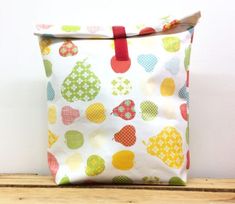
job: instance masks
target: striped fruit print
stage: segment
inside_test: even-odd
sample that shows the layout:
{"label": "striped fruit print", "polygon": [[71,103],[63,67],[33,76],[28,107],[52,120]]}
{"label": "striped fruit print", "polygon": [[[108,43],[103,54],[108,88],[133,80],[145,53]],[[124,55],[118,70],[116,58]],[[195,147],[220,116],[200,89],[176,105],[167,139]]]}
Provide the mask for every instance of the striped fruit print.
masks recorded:
{"label": "striped fruit print", "polygon": [[123,145],[128,147],[134,145],[136,141],[136,131],[134,126],[130,125],[127,125],[125,126],[118,132],[114,134],[114,140],[119,143]]}
{"label": "striped fruit print", "polygon": [[112,113],[113,115],[121,118],[125,120],[131,120],[135,117],[136,113],[135,108],[135,104],[133,100],[129,99],[128,99],[126,100],[125,100],[119,105],[113,109]]}
{"label": "striped fruit print", "polygon": [[150,155],[155,156],[158,158],[168,166],[171,168],[174,168],[179,169],[182,165],[184,161],[183,146],[182,148],[183,143],[181,135],[174,127],[166,127],[156,136],[152,137],[151,136],[146,144],[145,140],[143,143],[147,146],[147,151]]}

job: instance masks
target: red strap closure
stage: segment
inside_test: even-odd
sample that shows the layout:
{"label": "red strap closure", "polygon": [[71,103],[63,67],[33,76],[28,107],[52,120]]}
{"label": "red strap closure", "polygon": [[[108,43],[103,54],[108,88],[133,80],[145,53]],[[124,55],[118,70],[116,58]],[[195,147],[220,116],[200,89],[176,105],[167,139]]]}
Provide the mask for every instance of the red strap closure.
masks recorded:
{"label": "red strap closure", "polygon": [[114,26],[112,27],[114,39],[115,53],[116,60],[121,61],[125,61],[129,60],[128,47],[126,37],[125,27],[121,26]]}

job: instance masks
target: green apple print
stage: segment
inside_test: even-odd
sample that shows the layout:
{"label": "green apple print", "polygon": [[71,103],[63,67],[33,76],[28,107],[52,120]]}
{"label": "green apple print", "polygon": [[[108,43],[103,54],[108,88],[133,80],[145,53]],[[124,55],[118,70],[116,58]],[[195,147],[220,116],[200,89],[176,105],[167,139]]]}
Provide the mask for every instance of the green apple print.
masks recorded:
{"label": "green apple print", "polygon": [[191,45],[189,45],[188,48],[185,49],[185,55],[184,62],[185,70],[187,71],[189,67],[190,61],[191,47]]}
{"label": "green apple print", "polygon": [[101,83],[99,79],[95,74],[94,72],[90,71],[91,64],[85,65],[84,62],[85,60],[82,61],[79,61],[73,69],[71,73],[67,76],[63,82],[61,89],[61,93],[64,99],[69,102],[74,102],[79,100],[85,102],[93,100],[98,94],[100,90],[100,85]]}
{"label": "green apple print", "polygon": [[104,171],[105,167],[105,161],[100,156],[96,155],[92,155],[88,158],[87,163],[86,172],[87,176],[95,176],[102,173]]}
{"label": "green apple print", "polygon": [[70,184],[70,180],[68,176],[65,176],[60,180],[59,185],[63,185]]}
{"label": "green apple print", "polygon": [[50,77],[52,73],[52,65],[50,61],[48,60],[43,60],[45,71],[47,77]]}
{"label": "green apple print", "polygon": [[70,130],[66,132],[65,135],[65,143],[67,144],[68,148],[72,149],[76,149],[81,147],[83,145],[84,141],[83,134],[81,132],[73,130]]}
{"label": "green apple print", "polygon": [[117,184],[133,184],[133,180],[126,176],[116,176],[112,179],[112,183]]}
{"label": "green apple print", "polygon": [[155,119],[158,113],[158,109],[157,105],[153,102],[149,101],[143,101],[140,105],[141,112],[141,116],[143,120],[148,121]]}
{"label": "green apple print", "polygon": [[164,37],[162,40],[164,49],[169,52],[177,52],[180,48],[180,39],[177,37]]}
{"label": "green apple print", "polygon": [[177,177],[172,177],[169,181],[169,185],[176,186],[185,186],[186,184],[185,183],[181,178]]}
{"label": "green apple print", "polygon": [[72,25],[63,25],[61,28],[62,31],[69,32],[75,32],[80,30],[80,26]]}
{"label": "green apple print", "polygon": [[151,177],[146,176],[142,178],[142,181],[146,184],[159,184],[160,182],[160,178],[158,177],[153,176],[155,177],[153,177],[149,176]]}

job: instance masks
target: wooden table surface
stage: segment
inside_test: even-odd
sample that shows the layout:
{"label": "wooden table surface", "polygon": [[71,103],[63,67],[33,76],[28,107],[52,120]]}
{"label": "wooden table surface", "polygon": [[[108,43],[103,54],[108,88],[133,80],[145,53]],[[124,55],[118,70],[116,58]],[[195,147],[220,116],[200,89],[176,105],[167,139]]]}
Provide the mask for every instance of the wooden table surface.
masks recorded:
{"label": "wooden table surface", "polygon": [[213,179],[197,178],[189,180],[187,186],[163,186],[141,185],[82,185],[59,187],[55,185],[51,177],[49,176],[27,175],[16,174],[14,175],[0,175],[0,204],[16,204],[20,203],[31,204],[37,204],[41,203],[46,204],[75,204],[91,204],[100,203],[104,204],[129,203],[153,204],[160,203],[170,203],[174,204],[183,203],[191,204],[198,203],[235,203],[235,179]]}

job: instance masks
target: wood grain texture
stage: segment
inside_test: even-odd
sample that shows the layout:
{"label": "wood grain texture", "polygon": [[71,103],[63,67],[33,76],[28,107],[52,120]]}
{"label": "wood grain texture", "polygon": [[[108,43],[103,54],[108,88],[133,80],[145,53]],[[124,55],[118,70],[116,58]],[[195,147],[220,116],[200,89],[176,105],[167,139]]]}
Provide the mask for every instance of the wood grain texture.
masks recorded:
{"label": "wood grain texture", "polygon": [[212,204],[221,203],[235,203],[235,193],[221,192],[212,192],[178,191],[170,191],[158,190],[134,189],[99,189],[69,188],[10,188],[2,187],[0,193],[0,203],[5,204],[16,204],[20,203],[29,204],[37,204],[41,203],[46,204],[72,204],[76,203],[83,204],[105,204],[140,203],[142,204],[171,203],[177,204],[182,203],[192,204],[203,203],[214,203]]}
{"label": "wood grain texture", "polygon": [[[102,184],[88,185],[84,185],[64,186],[67,188],[114,188],[137,189],[146,189],[167,190],[171,190],[198,191],[212,191],[235,192],[235,179],[215,179],[199,178],[189,179],[187,186],[168,186],[160,185],[162,186],[154,185],[106,185]],[[2,174],[0,177],[0,187],[37,187],[52,187],[56,188],[58,186],[54,182],[51,176],[28,175],[14,174],[16,175],[6,175]]]}
{"label": "wood grain texture", "polygon": [[183,203],[198,204],[211,203],[215,204],[220,203],[235,203],[235,179],[210,179],[200,178],[190,179],[187,186],[162,186],[140,185],[106,185],[102,184],[98,185],[78,185],[59,187],[54,183],[51,176],[25,175],[17,174],[15,175],[0,175],[0,204],[17,204],[21,203],[28,204],[37,204],[41,203],[46,204],[68,204],[72,203],[87,204],[96,204],[103,203],[101,204],[132,203],[150,204],[163,203],[175,203],[173,204]]}

